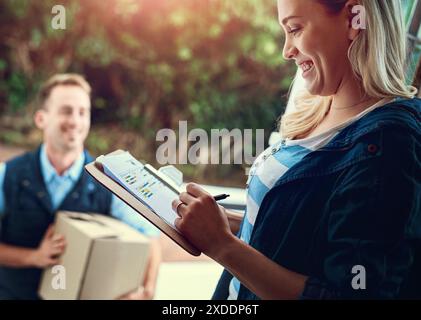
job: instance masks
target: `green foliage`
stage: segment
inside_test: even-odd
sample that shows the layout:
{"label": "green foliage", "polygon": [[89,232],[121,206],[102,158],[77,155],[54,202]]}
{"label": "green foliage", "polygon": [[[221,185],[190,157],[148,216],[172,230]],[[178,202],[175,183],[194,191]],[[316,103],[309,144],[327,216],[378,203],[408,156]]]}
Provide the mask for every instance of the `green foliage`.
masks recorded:
{"label": "green foliage", "polygon": [[28,88],[27,80],[23,74],[18,72],[12,74],[10,78],[4,83],[6,89],[9,93],[8,98],[8,104],[11,110],[15,112],[22,108],[27,101],[28,96],[27,95],[27,86]]}
{"label": "green foliage", "polygon": [[6,143],[6,144],[10,144],[21,145],[25,143],[25,138],[23,134],[20,132],[7,130],[2,132],[0,137],[0,141]]}
{"label": "green foliage", "polygon": [[86,142],[87,146],[88,146],[89,150],[95,154],[105,154],[109,148],[109,144],[105,137],[101,135],[94,131],[91,131]]}
{"label": "green foliage", "polygon": [[[294,67],[282,60],[282,33],[277,21],[276,1],[270,0],[91,0],[64,0],[59,3],[66,8],[66,30],[55,30],[51,28],[52,8],[57,3],[53,0],[38,1],[10,0],[0,0],[0,113],[30,115],[27,109],[42,81],[57,72],[76,72],[84,74],[93,87],[93,125],[113,125],[135,130],[143,137],[152,139],[160,128],[177,128],[178,120],[189,120],[189,127],[214,128],[262,128],[269,132],[274,128],[276,118],[283,110],[285,96],[292,78]],[[91,144],[96,144],[100,152],[109,146],[97,137],[91,137]]]}

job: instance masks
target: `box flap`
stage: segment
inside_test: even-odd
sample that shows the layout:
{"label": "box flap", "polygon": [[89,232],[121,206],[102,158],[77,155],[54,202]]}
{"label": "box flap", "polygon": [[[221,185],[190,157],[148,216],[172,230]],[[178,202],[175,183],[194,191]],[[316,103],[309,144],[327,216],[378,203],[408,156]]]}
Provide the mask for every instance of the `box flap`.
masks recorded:
{"label": "box flap", "polygon": [[108,228],[113,230],[115,236],[119,238],[119,240],[127,242],[149,242],[149,239],[138,231],[126,224],[118,220],[108,216],[97,214],[92,214],[92,218],[96,221],[104,225]]}
{"label": "box flap", "polygon": [[101,215],[95,215],[83,213],[78,213],[72,212],[62,211],[58,213],[61,214],[63,219],[70,225],[76,228],[90,238],[95,239],[102,238],[119,237],[119,232],[112,228],[109,223],[106,223],[102,220],[97,217]]}

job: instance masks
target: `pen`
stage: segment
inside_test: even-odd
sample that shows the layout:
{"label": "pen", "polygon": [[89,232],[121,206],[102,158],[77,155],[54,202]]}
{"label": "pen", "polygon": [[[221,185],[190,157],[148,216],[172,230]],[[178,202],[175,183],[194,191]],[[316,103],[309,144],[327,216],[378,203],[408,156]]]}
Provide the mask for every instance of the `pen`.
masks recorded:
{"label": "pen", "polygon": [[229,197],[231,195],[225,194],[221,194],[214,196],[215,201],[217,201],[225,199]]}

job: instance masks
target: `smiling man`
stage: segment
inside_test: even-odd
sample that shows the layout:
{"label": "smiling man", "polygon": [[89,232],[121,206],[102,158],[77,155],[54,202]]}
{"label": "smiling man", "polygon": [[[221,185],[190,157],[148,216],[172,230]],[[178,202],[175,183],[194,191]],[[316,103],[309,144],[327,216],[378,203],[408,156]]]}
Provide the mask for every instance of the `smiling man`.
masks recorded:
{"label": "smiling man", "polygon": [[146,235],[154,238],[152,242],[152,252],[144,280],[138,291],[128,294],[123,298],[148,299],[153,298],[160,259],[160,250],[156,236],[160,234],[155,228],[92,179],[83,169],[85,164],[94,160],[84,148],[84,143],[90,128],[90,86],[82,76],[75,74],[60,74],[52,77],[42,87],[39,95],[38,108],[34,116],[35,125],[43,132],[43,144],[36,150],[25,154],[0,165],[0,299],[38,299],[37,291],[42,269],[52,265],[58,264],[60,255],[65,251],[66,241],[62,235],[54,234],[53,225],[56,212],[62,210],[84,212],[94,212],[113,216],[127,223]]}

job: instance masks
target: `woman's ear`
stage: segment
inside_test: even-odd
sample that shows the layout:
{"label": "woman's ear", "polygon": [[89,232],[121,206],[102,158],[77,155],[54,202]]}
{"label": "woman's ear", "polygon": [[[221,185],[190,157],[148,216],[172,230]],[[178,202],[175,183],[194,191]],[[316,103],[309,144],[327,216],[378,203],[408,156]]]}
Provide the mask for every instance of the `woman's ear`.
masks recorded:
{"label": "woman's ear", "polygon": [[44,110],[40,109],[39,111],[38,109],[34,115],[34,121],[37,128],[43,130],[45,125],[46,120],[45,117],[46,115]]}
{"label": "woman's ear", "polygon": [[359,34],[361,29],[366,29],[366,16],[365,9],[358,1],[354,0],[350,0],[346,3],[345,7],[347,11],[348,16],[349,28],[348,36],[349,40],[353,41]]}

